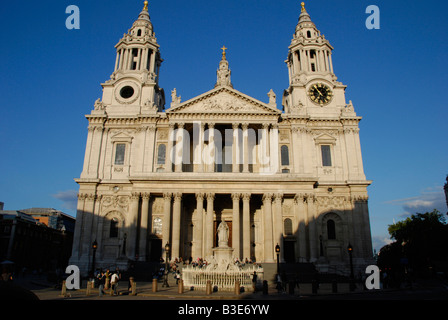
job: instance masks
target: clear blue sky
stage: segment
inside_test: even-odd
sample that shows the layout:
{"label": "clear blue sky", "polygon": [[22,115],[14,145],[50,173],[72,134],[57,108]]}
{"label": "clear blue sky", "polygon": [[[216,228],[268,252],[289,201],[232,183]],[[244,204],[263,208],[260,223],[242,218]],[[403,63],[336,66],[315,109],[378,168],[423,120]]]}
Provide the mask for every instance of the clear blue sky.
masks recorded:
{"label": "clear blue sky", "polygon": [[[447,212],[442,189],[448,169],[447,102],[448,3],[444,1],[312,0],[305,3],[313,21],[334,47],[333,56],[334,71],[340,81],[347,85],[347,101],[352,99],[356,112],[364,118],[359,125],[366,176],[374,182],[369,188],[369,206],[374,247],[379,249],[388,237],[387,226],[411,213],[429,211],[435,208]],[[75,216],[74,201],[78,187],[74,180],[81,174],[87,131],[87,121],[83,115],[90,113],[95,100],[101,97],[101,83],[109,79],[115,64],[115,45],[136,19],[143,6],[142,0],[124,1],[50,1],[9,1],[2,3],[0,25],[1,34],[0,67],[1,116],[0,121],[0,199],[8,210],[36,207],[54,207]],[[148,7],[164,60],[161,70],[160,81],[170,103],[169,92],[175,87],[184,101],[213,88],[222,45],[227,47],[233,85],[238,90],[263,101],[268,102],[267,92],[272,88],[279,98],[288,86],[288,73],[284,62],[300,12],[300,1],[294,0],[188,0],[153,0]],[[81,12],[81,30],[69,30],[65,28],[66,6],[76,4]],[[381,30],[369,30],[365,27],[366,7],[372,3],[380,8]]]}

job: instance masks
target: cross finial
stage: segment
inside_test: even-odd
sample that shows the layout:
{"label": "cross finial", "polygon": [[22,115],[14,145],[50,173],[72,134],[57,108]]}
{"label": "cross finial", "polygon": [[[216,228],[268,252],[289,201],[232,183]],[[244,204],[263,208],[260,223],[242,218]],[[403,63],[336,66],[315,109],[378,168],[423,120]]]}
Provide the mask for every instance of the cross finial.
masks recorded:
{"label": "cross finial", "polygon": [[144,6],[143,11],[148,11],[148,1],[144,1]]}
{"label": "cross finial", "polygon": [[224,45],[221,49],[223,50],[222,55],[222,60],[225,60],[226,58],[226,52],[225,52],[228,48],[227,49]]}
{"label": "cross finial", "polygon": [[301,11],[302,12],[306,12],[305,5],[305,3],[303,2],[301,2],[301,8],[302,6]]}

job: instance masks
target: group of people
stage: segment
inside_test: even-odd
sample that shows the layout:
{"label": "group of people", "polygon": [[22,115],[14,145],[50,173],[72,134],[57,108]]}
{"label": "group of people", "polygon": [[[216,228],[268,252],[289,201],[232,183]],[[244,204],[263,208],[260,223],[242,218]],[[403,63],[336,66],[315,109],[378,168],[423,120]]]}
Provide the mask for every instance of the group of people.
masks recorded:
{"label": "group of people", "polygon": [[106,290],[110,288],[113,292],[113,295],[118,295],[118,284],[121,278],[121,274],[118,268],[113,272],[111,272],[108,268],[105,272],[101,270],[98,270],[94,276],[95,276],[95,281],[98,285],[99,291],[99,296],[103,296],[104,294],[104,290]]}

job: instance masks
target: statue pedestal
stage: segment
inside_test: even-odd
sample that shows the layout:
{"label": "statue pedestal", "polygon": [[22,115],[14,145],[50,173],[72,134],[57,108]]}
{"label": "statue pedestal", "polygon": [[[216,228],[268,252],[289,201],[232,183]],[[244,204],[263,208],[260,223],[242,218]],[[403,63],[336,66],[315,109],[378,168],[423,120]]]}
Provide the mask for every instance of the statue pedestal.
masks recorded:
{"label": "statue pedestal", "polygon": [[221,246],[212,249],[214,258],[218,263],[222,263],[224,261],[230,263],[232,262],[233,254],[234,249],[230,247],[226,246],[227,247],[221,247]]}

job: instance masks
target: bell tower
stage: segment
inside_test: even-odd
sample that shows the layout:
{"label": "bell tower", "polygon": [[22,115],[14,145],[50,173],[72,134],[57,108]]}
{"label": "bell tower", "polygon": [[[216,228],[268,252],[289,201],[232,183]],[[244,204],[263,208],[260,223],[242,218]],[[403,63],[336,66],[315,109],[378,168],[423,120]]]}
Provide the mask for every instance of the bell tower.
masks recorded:
{"label": "bell tower", "polygon": [[315,114],[323,113],[327,114],[337,111],[332,107],[342,106],[346,106],[344,92],[345,86],[338,82],[333,70],[332,53],[333,48],[317,28],[305,8],[305,3],[302,1],[300,15],[289,49],[288,56],[286,62],[288,68],[289,78],[289,88],[284,91],[283,98],[283,104],[286,113]]}
{"label": "bell tower", "polygon": [[117,52],[116,57],[115,67],[110,79],[103,84],[103,96],[102,103],[108,114],[125,114],[129,115],[142,114],[152,114],[164,110],[165,98],[163,89],[159,87],[159,73],[162,60],[160,55],[160,51],[150,18],[148,11],[148,1],[144,1],[144,6],[137,19],[132,26],[115,47]]}

